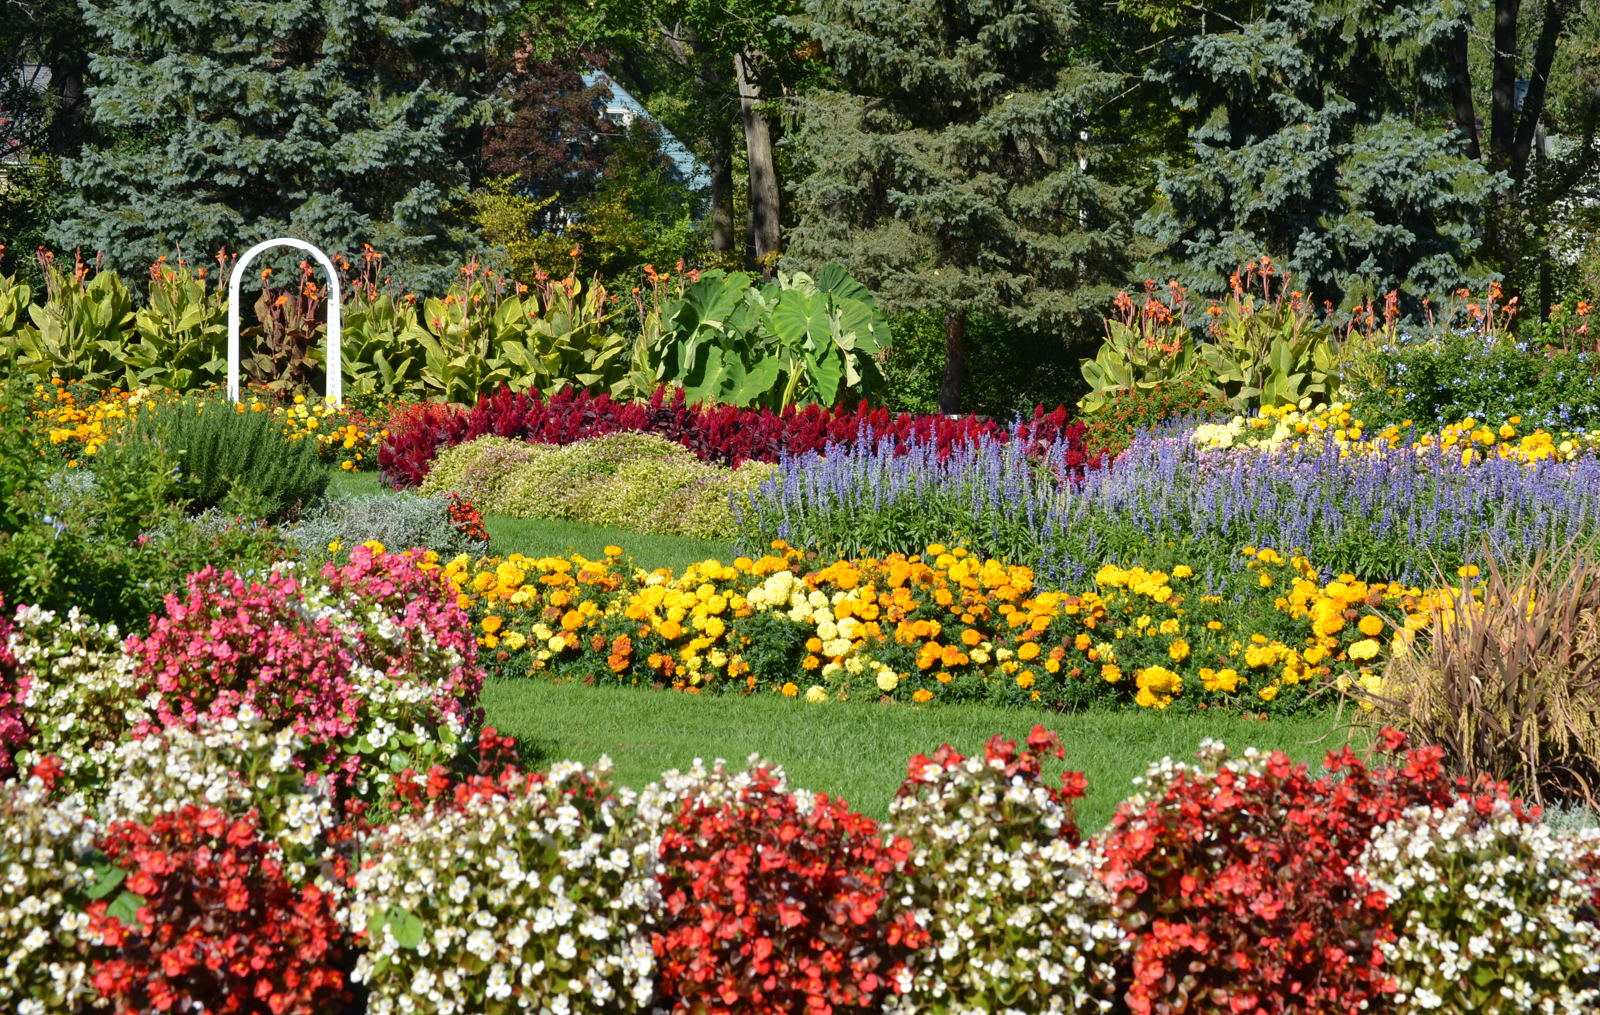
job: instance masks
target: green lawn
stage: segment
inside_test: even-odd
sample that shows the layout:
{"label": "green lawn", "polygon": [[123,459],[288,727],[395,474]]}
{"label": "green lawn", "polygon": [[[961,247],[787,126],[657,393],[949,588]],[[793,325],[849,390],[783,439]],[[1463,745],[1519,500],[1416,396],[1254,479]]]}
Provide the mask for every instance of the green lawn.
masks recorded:
{"label": "green lawn", "polygon": [[[1020,741],[1037,722],[1058,732],[1067,747],[1066,767],[1087,773],[1090,793],[1080,807],[1080,823],[1087,831],[1101,828],[1150,762],[1168,756],[1186,759],[1207,736],[1237,747],[1280,748],[1298,760],[1317,764],[1327,751],[1352,740],[1331,714],[1257,722],[1221,716],[1184,716],[1154,713],[1108,712],[1053,716],[1046,713],[968,705],[936,707],[831,702],[817,706],[778,696],[698,695],[628,688],[558,685],[536,680],[499,680],[486,685],[483,697],[488,723],[522,741],[525,761],[538,768],[564,758],[591,763],[606,753],[616,765],[618,782],[637,788],[655,779],[663,770],[686,767],[697,757],[742,762],[754,751],[783,766],[792,784],[844,797],[858,810],[881,819],[912,755],[949,742],[964,753],[975,753],[996,732]],[[1358,747],[1368,742],[1358,730],[1353,741]]]}
{"label": "green lawn", "polygon": [[[589,557],[599,557],[607,545],[618,545],[631,557],[635,565],[649,569],[664,567],[680,572],[687,564],[711,558],[728,561],[735,555],[731,544],[677,536],[640,534],[631,530],[595,526],[553,519],[522,518],[489,514],[483,518],[491,538],[490,553],[502,555],[518,552],[531,556],[566,555],[575,551]],[[337,471],[328,488],[329,495],[353,495],[385,492],[388,488],[380,484],[375,472],[354,474]]]}

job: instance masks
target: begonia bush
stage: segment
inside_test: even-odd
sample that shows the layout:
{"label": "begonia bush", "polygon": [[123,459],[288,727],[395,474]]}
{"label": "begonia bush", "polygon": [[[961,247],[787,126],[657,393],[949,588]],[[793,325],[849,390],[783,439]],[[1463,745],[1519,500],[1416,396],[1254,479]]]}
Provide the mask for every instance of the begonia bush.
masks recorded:
{"label": "begonia bush", "polygon": [[911,843],[902,838],[883,838],[875,821],[850,811],[842,801],[788,788],[780,772],[754,758],[747,772],[731,775],[719,760],[714,769],[668,780],[669,792],[682,800],[662,830],[659,879],[663,907],[652,940],[657,966],[658,994],[673,1012],[717,1015],[876,1012],[893,992],[906,990],[908,955],[927,943],[927,934],[909,913],[892,916],[884,912],[888,879],[908,861]]}
{"label": "begonia bush", "polygon": [[[10,778],[16,771],[15,754],[27,739],[29,734],[23,703],[30,691],[31,677],[19,667],[10,643],[14,628],[9,619],[0,612],[0,779]],[[4,598],[0,595],[0,611],[4,608]]]}
{"label": "begonia bush", "polygon": [[[1119,957],[1119,994],[1134,1015],[1171,1012],[1264,1015],[1295,1012],[1354,1013],[1372,1009],[1394,989],[1382,948],[1393,936],[1382,895],[1362,879],[1356,864],[1377,829],[1417,806],[1451,807],[1467,792],[1465,784],[1446,776],[1438,747],[1410,750],[1399,765],[1370,769],[1347,748],[1327,756],[1325,775],[1315,778],[1280,752],[1263,755],[1251,750],[1233,760],[1222,745],[1207,741],[1197,766],[1166,760],[1151,767],[1143,791],[1121,805],[1099,844],[1106,855],[1102,878],[1113,896],[1115,911],[1129,938],[1129,949]],[[1493,787],[1471,800],[1479,815],[1490,814],[1505,787]],[[1405,738],[1385,730],[1383,747],[1397,752]]]}
{"label": "begonia bush", "polygon": [[1591,905],[1595,884],[1583,868],[1587,852],[1600,846],[1600,831],[1559,835],[1506,801],[1497,799],[1487,815],[1466,800],[1448,807],[1414,807],[1378,831],[1361,857],[1360,872],[1384,896],[1396,937],[1381,944],[1386,968],[1398,986],[1391,1008],[1400,1015],[1434,1011],[1467,1012],[1509,1011],[1572,1015],[1600,1009],[1600,923]]}
{"label": "begonia bush", "polygon": [[80,801],[56,799],[50,792],[47,778],[0,780],[0,1010],[25,1015],[36,1015],[73,1010],[93,999],[83,947],[88,920],[78,903],[96,881],[92,852],[95,827]]}
{"label": "begonia bush", "polygon": [[126,646],[136,661],[136,674],[153,692],[152,716],[134,730],[136,736],[236,715],[246,706],[273,726],[290,729],[306,743],[299,760],[312,772],[329,777],[342,799],[374,800],[388,783],[375,774],[448,763],[482,718],[476,702],[483,678],[467,619],[428,556],[386,552],[376,543],[356,548],[345,565],[326,564],[318,575],[303,575],[284,565],[255,578],[209,569],[190,575],[185,596],[170,595],[147,636],[130,638]]}
{"label": "begonia bush", "polygon": [[346,948],[332,895],[313,884],[294,885],[286,875],[281,850],[261,833],[253,814],[231,818],[218,808],[188,804],[145,823],[126,821],[112,823],[98,844],[124,877],[120,884],[134,913],[117,913],[114,901],[99,900],[88,905],[88,935],[95,944],[91,983],[118,1015],[171,1010],[250,1015],[319,1015],[346,996]]}
{"label": "begonia bush", "polygon": [[1014,741],[991,737],[980,756],[966,758],[946,744],[932,755],[911,758],[906,779],[890,806],[887,832],[912,843],[911,867],[891,888],[885,914],[908,914],[930,935],[930,945],[913,957],[908,991],[892,999],[887,1010],[906,1014],[979,1012],[1015,1015],[1105,1012],[1116,968],[1109,958],[1124,942],[1123,930],[1111,917],[1110,897],[1097,876],[1097,853],[1083,843],[1074,819],[1073,801],[1084,794],[1082,773],[1063,773],[1059,786],[1051,786],[1042,778],[1045,758],[1065,756],[1057,735],[1036,726],[1020,751]]}
{"label": "begonia bush", "polygon": [[637,834],[631,791],[612,789],[610,762],[604,758],[592,769],[568,762],[534,775],[506,768],[498,778],[481,775],[453,784],[441,769],[432,770],[425,784],[402,778],[402,799],[433,798],[433,806],[414,807],[368,844],[373,860],[357,871],[346,920],[366,942],[353,976],[368,988],[371,1015],[412,1012],[464,1015],[513,1011],[630,1013],[645,1010],[653,992],[653,963],[647,926],[657,901],[655,838]]}
{"label": "begonia bush", "polygon": [[15,748],[18,765],[24,771],[48,757],[59,771],[61,789],[93,795],[104,782],[111,755],[138,725],[149,720],[142,681],[134,674],[134,659],[124,651],[118,627],[93,621],[73,608],[63,615],[34,606],[21,606],[15,611],[6,645],[20,675],[19,714],[27,738]]}

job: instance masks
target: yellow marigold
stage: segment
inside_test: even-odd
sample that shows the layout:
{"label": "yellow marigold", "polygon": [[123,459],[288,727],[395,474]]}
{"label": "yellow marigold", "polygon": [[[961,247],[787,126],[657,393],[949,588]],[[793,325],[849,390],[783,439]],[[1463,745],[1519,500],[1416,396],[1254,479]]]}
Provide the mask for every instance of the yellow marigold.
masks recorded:
{"label": "yellow marigold", "polygon": [[491,614],[483,619],[481,623],[482,630],[487,634],[496,634],[501,628],[503,624],[503,620],[500,616]]}
{"label": "yellow marigold", "polygon": [[932,700],[933,696],[932,692],[925,688],[919,688],[912,695],[913,700],[918,703],[925,703]]}
{"label": "yellow marigold", "polygon": [[1384,632],[1385,625],[1382,619],[1374,615],[1368,615],[1361,618],[1357,626],[1361,633],[1369,637],[1375,637]]}
{"label": "yellow marigold", "polygon": [[980,632],[972,628],[968,628],[962,632],[961,639],[963,643],[970,647],[978,645],[982,639]]}
{"label": "yellow marigold", "polygon": [[1185,579],[1193,576],[1194,572],[1190,566],[1186,565],[1177,565],[1172,572],[1172,577],[1180,579]]}
{"label": "yellow marigold", "polygon": [[1036,642],[1030,641],[1024,641],[1017,649],[1017,658],[1024,661],[1028,661],[1037,657],[1040,653],[1040,647]]}
{"label": "yellow marigold", "polygon": [[1169,657],[1176,662],[1181,662],[1188,658],[1190,654],[1190,647],[1186,641],[1179,639],[1170,644],[1168,650]]}
{"label": "yellow marigold", "polygon": [[1123,675],[1121,668],[1113,664],[1106,664],[1101,666],[1101,672],[1102,678],[1108,682],[1113,683],[1120,681]]}
{"label": "yellow marigold", "polygon": [[781,686],[780,690],[783,695],[787,697],[797,697],[799,689],[797,685],[793,682],[786,682]]}
{"label": "yellow marigold", "polygon": [[1025,690],[1033,686],[1035,679],[1033,672],[1028,670],[1023,670],[1015,679],[1018,687]]}
{"label": "yellow marigold", "polygon": [[1351,645],[1348,651],[1349,658],[1361,661],[1370,660],[1377,657],[1381,651],[1381,644],[1373,638],[1365,638]]}
{"label": "yellow marigold", "polygon": [[1164,709],[1181,693],[1183,683],[1180,675],[1162,666],[1150,666],[1139,669],[1134,681],[1139,689],[1135,702],[1142,707]]}

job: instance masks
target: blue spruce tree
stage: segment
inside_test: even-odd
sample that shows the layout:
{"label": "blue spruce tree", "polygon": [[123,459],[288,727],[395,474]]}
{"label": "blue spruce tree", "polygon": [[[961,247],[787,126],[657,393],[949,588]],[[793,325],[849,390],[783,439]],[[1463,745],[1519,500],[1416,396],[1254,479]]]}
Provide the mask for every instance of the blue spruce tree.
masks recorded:
{"label": "blue spruce tree", "polygon": [[128,273],[175,248],[199,261],[223,246],[235,251],[275,234],[303,237],[331,251],[355,251],[365,242],[385,252],[397,280],[430,288],[446,280],[473,237],[448,211],[469,180],[468,158],[492,106],[483,70],[489,31],[507,5],[501,0],[206,0],[82,0],[83,14],[95,37],[88,90],[94,127],[103,140],[63,167],[71,189],[51,238],[60,245],[104,253],[110,265]]}

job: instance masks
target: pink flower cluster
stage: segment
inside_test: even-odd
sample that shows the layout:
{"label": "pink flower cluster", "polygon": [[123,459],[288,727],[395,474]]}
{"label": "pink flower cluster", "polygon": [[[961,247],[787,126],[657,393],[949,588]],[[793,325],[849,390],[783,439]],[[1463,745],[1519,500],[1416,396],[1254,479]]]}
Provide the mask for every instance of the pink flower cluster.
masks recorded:
{"label": "pink flower cluster", "polygon": [[483,681],[468,620],[430,560],[420,555],[383,553],[359,546],[344,565],[325,564],[319,580],[301,581],[292,568],[278,567],[258,578],[207,568],[188,577],[186,596],[168,595],[147,636],[129,638],[125,648],[136,660],[136,673],[156,695],[151,716],[134,730],[135,736],[237,716],[246,708],[276,727],[292,729],[308,745],[300,758],[310,772],[327,774],[341,791],[369,796],[362,784],[365,769],[422,768],[450,753],[482,716],[475,705]]}
{"label": "pink flower cluster", "polygon": [[[23,706],[30,686],[30,678],[19,666],[8,644],[13,626],[4,611],[0,609],[0,779],[10,778],[15,772],[14,752],[22,746],[28,735]],[[4,607],[4,598],[0,596],[0,608]]]}

